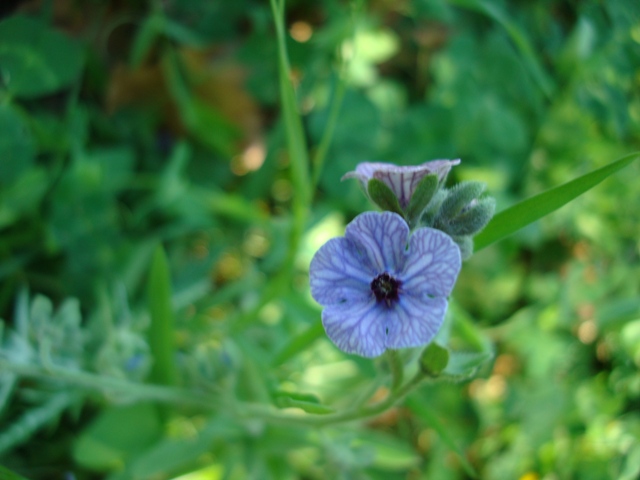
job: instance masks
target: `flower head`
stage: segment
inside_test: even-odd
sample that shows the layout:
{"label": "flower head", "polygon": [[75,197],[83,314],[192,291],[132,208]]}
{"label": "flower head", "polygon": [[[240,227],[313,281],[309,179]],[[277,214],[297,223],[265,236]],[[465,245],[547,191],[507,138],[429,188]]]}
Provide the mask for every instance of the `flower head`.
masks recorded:
{"label": "flower head", "polygon": [[412,196],[419,182],[426,176],[432,174],[436,174],[441,185],[444,181],[452,166],[459,165],[460,159],[454,160],[434,160],[415,166],[399,166],[389,163],[367,162],[359,163],[354,171],[345,174],[342,179],[356,178],[360,180],[366,192],[367,190],[368,182],[374,178],[381,180],[391,189],[398,199],[400,206],[404,209],[408,206]]}
{"label": "flower head", "polygon": [[310,268],[311,293],[314,299],[323,306],[322,321],[328,336],[341,350],[366,357],[374,357],[382,354],[387,348],[394,349],[419,346],[429,343],[442,325],[448,303],[447,298],[452,290],[461,266],[460,250],[447,234],[431,228],[418,228],[410,237],[408,224],[398,215],[390,212],[367,212],[358,216],[347,226],[345,237],[334,238],[320,248],[312,260]]}

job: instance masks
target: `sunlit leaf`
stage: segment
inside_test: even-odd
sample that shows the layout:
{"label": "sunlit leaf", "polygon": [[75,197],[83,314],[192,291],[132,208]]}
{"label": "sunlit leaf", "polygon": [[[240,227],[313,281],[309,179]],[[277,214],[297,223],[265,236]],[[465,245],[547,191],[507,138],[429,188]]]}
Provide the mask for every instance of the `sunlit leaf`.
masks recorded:
{"label": "sunlit leaf", "polygon": [[558,209],[585,192],[597,185],[609,176],[625,167],[639,157],[640,153],[632,153],[610,164],[593,171],[562,185],[529,198],[495,215],[484,230],[474,238],[476,252],[534,222]]}

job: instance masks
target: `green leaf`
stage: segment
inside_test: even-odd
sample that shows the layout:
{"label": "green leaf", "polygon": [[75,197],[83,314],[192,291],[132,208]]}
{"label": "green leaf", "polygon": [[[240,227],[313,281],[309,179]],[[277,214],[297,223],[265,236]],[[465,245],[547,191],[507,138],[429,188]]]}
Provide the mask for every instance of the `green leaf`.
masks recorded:
{"label": "green leaf", "polygon": [[485,364],[493,358],[493,355],[489,352],[451,352],[447,366],[443,371],[442,374],[450,377],[451,380],[458,381],[462,381],[470,378],[475,375],[479,368]]}
{"label": "green leaf", "polygon": [[116,407],[105,410],[89,425],[73,445],[73,456],[76,462],[86,468],[98,471],[106,471],[120,469],[132,458],[146,450],[150,446],[161,436],[162,430],[156,407],[152,404],[143,404],[139,403],[122,407]]}
{"label": "green leaf", "polygon": [[409,223],[413,225],[420,217],[438,189],[438,174],[426,175],[420,182],[419,182],[412,195],[407,210],[407,216]]}
{"label": "green leaf", "polygon": [[385,211],[390,211],[398,214],[404,217],[404,214],[396,196],[390,188],[382,181],[375,178],[369,180],[367,187],[367,191],[372,201]]}
{"label": "green leaf", "polygon": [[153,357],[153,365],[149,380],[154,383],[173,385],[177,383],[177,374],[175,366],[174,321],[171,300],[171,290],[169,268],[163,248],[159,245],[153,255],[147,288],[149,308],[151,316],[151,322],[148,333],[150,349]]}
{"label": "green leaf", "polygon": [[24,97],[35,97],[53,93],[75,82],[81,71],[83,60],[83,51],[82,46],[61,33],[51,29],[37,20],[21,15],[16,15],[0,23],[0,85],[5,85],[8,91],[17,96]]}
{"label": "green leaf", "polygon": [[[10,105],[0,105],[0,145],[0,186],[5,186],[10,184],[21,176],[32,165],[36,151],[35,142],[27,124],[17,110]],[[0,55],[0,65],[2,61],[2,57]],[[0,49],[3,47],[0,42]]]}
{"label": "green leaf", "polygon": [[332,407],[326,406],[314,401],[298,400],[289,396],[280,395],[276,400],[276,405],[280,408],[298,408],[308,413],[319,414],[325,414],[334,413],[335,411]]}
{"label": "green leaf", "polygon": [[585,192],[597,185],[609,176],[625,167],[639,157],[640,153],[635,152],[627,155],[609,164],[562,185],[527,199],[495,215],[484,230],[474,238],[476,252],[532,223],[558,209]]}

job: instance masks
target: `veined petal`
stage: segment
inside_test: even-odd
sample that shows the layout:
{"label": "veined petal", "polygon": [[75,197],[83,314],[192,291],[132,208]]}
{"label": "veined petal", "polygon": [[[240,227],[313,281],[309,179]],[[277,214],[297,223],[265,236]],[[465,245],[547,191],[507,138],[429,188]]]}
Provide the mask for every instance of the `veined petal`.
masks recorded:
{"label": "veined petal", "polygon": [[404,209],[408,206],[411,198],[418,184],[426,175],[433,174],[437,174],[440,183],[442,183],[446,177],[452,166],[459,165],[460,159],[450,160],[439,159],[426,162],[420,165],[412,166],[398,166],[394,164],[378,162],[363,162],[358,164],[355,171],[349,172],[342,177],[342,180],[353,178],[359,179],[366,191],[369,179],[376,178],[384,182],[394,193],[398,199],[401,207]]}
{"label": "veined petal", "polygon": [[375,274],[367,256],[355,243],[345,237],[331,239],[317,251],[311,262],[309,271],[310,275],[310,284],[312,297],[323,306],[338,304],[345,301],[365,300],[373,296],[369,286]]}
{"label": "veined petal", "polygon": [[451,237],[438,230],[426,227],[415,230],[411,237],[405,268],[399,276],[403,286],[403,290],[411,295],[422,296],[423,292],[432,296],[446,297],[451,293],[461,267],[461,259],[460,250]]}
{"label": "veined petal", "polygon": [[339,349],[345,352],[366,357],[375,357],[380,355],[385,351],[387,321],[388,321],[388,311],[375,301],[375,297],[367,301],[360,301],[331,305],[325,308],[322,313],[322,322],[328,336]]}
{"label": "veined petal", "polygon": [[386,347],[394,349],[421,346],[430,342],[439,330],[443,322],[448,304],[446,298],[431,298],[427,296],[417,297],[410,295],[404,295],[389,311],[388,329]]}
{"label": "veined petal", "polygon": [[404,220],[397,214],[389,212],[367,212],[357,216],[346,228],[345,237],[360,246],[364,255],[368,257],[370,263],[375,270],[374,275],[386,272],[395,275],[404,268],[405,256],[405,250],[409,233],[409,228]]}
{"label": "veined petal", "polygon": [[368,181],[374,176],[374,172],[379,169],[383,169],[388,168],[391,164],[384,163],[378,162],[363,162],[356,165],[356,170],[346,173],[341,179],[343,182],[345,179],[356,178],[360,180],[365,188],[365,191]]}
{"label": "veined petal", "polygon": [[420,181],[425,176],[430,173],[429,170],[419,167],[403,167],[402,169],[398,168],[381,170],[375,171],[373,177],[383,181],[394,192],[402,208],[406,209],[410,201],[412,195]]}

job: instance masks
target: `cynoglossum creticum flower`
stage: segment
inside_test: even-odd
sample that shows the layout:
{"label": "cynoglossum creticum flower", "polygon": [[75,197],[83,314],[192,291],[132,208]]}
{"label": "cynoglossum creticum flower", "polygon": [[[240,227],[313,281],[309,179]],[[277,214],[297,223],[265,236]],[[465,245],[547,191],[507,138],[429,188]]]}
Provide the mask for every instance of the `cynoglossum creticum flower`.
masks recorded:
{"label": "cynoglossum creticum flower", "polygon": [[380,356],[385,350],[420,346],[429,343],[442,325],[448,304],[447,298],[452,290],[461,266],[460,250],[447,234],[431,228],[419,228],[410,235],[409,227],[399,215],[389,212],[367,212],[358,216],[346,227],[345,237],[331,239],[317,251],[310,265],[311,293],[314,299],[323,306],[322,321],[327,335],[342,351],[366,357]]}
{"label": "cynoglossum creticum flower", "polygon": [[355,170],[345,174],[342,179],[356,178],[360,180],[365,190],[368,191],[368,184],[371,179],[378,179],[385,183],[393,192],[397,198],[400,206],[404,211],[409,205],[414,192],[419,183],[425,176],[433,174],[437,175],[438,179],[438,186],[442,186],[452,166],[459,165],[460,159],[450,160],[442,160],[434,160],[415,166],[398,166],[394,164],[377,162],[364,162],[357,165]]}

